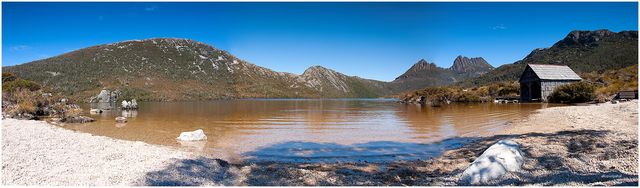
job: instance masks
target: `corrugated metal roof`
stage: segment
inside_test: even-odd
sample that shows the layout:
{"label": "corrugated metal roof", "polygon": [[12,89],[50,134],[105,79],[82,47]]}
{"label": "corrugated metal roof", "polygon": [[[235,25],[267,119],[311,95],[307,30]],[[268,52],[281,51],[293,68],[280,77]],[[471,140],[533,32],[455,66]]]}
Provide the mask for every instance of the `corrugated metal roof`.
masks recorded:
{"label": "corrugated metal roof", "polygon": [[528,64],[540,79],[549,80],[581,80],[581,77],[574,72],[571,68],[565,65],[550,65],[532,64]]}

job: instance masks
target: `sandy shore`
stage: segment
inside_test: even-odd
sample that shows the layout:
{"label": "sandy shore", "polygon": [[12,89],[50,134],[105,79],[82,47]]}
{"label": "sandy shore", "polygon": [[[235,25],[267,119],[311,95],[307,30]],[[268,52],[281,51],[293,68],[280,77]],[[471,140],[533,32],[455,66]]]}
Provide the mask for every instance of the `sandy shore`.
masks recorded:
{"label": "sandy shore", "polygon": [[198,156],[169,148],[136,142],[119,140],[61,129],[43,122],[6,119],[2,121],[2,183],[6,185],[458,185],[460,175],[467,166],[488,147],[502,139],[511,139],[521,144],[526,158],[522,170],[508,174],[502,178],[490,183],[497,185],[638,185],[638,105],[637,100],[618,104],[605,104],[586,106],[572,106],[543,109],[520,121],[514,122],[505,130],[494,136],[471,138],[477,140],[459,149],[446,151],[440,156],[429,160],[401,161],[380,164],[374,163],[245,163],[231,164],[225,161]]}

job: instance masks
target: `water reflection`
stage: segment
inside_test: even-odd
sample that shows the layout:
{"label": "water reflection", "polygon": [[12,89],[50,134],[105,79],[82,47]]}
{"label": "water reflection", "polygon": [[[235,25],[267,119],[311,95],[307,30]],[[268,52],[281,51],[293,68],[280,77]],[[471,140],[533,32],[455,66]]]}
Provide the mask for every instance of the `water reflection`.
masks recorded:
{"label": "water reflection", "polygon": [[138,111],[136,110],[122,110],[121,114],[123,116],[121,117],[132,118],[137,117]]}
{"label": "water reflection", "polygon": [[[385,143],[381,141],[400,143],[429,143],[457,136],[471,136],[489,134],[504,127],[507,122],[515,120],[530,113],[534,110],[545,107],[541,104],[473,104],[469,105],[459,104],[436,107],[397,103],[389,100],[234,100],[227,101],[168,103],[139,103],[138,111],[123,111],[115,109],[91,116],[97,119],[95,123],[66,125],[66,128],[122,139],[143,141],[154,144],[162,144],[215,155],[230,156],[238,156],[279,144],[295,142],[324,144],[355,145],[365,143]],[[174,139],[182,132],[203,129],[208,138],[207,142],[191,143],[180,143]],[[127,124],[116,124],[113,119],[118,116],[128,117]],[[300,145],[289,145],[294,148]]]}

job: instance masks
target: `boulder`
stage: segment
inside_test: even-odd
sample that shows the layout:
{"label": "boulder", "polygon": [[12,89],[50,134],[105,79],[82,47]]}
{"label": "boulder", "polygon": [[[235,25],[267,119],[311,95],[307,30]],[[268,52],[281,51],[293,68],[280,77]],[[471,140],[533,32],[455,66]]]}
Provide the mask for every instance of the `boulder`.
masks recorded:
{"label": "boulder", "polygon": [[103,112],[101,109],[90,109],[90,114],[99,114]]}
{"label": "boulder", "polygon": [[116,117],[115,120],[117,123],[126,123],[127,122],[127,118],[125,117]]}
{"label": "boulder", "polygon": [[117,90],[116,91],[112,91],[105,89],[103,89],[99,94],[90,98],[90,103],[112,103],[116,102],[118,97],[119,97],[121,92]]}
{"label": "boulder", "polygon": [[479,184],[486,184],[486,183],[499,178],[508,172],[513,172],[519,170],[524,161],[521,149],[520,151],[519,146],[516,142],[509,140],[501,140],[484,151],[480,157],[479,157],[464,171],[460,180],[462,184],[470,184],[474,185]]}
{"label": "boulder", "polygon": [[175,139],[182,141],[195,141],[206,140],[207,138],[202,129],[200,129],[190,132],[183,132]]}

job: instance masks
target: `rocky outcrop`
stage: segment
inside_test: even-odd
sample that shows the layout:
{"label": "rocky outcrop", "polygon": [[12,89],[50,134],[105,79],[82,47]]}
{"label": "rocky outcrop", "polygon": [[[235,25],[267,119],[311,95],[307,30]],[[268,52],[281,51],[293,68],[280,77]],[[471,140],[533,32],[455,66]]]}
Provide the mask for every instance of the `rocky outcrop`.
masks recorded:
{"label": "rocky outcrop", "polygon": [[481,57],[468,58],[468,57],[461,56],[457,56],[453,64],[449,69],[459,74],[473,74],[480,75],[489,72],[489,71],[494,69],[494,67],[492,66],[485,60]]}
{"label": "rocky outcrop", "polygon": [[116,102],[118,97],[120,96],[121,92],[117,90],[113,91],[111,91],[107,89],[103,89],[99,94],[95,96],[90,98],[89,102],[92,103],[112,103]]}

